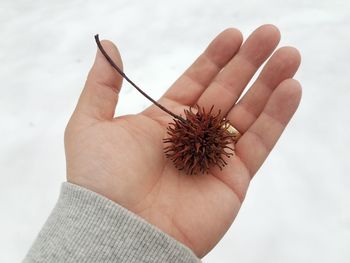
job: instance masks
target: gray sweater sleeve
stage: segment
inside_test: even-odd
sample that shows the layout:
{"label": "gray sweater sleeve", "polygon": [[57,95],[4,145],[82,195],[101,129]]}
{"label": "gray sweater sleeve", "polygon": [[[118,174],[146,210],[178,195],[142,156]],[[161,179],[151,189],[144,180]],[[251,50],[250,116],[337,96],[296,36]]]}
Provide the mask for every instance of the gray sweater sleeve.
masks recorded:
{"label": "gray sweater sleeve", "polygon": [[136,215],[110,200],[94,192],[70,183],[63,183],[58,201],[49,217],[32,246],[23,262],[131,262],[161,262],[165,263],[176,262],[201,262],[191,250]]}

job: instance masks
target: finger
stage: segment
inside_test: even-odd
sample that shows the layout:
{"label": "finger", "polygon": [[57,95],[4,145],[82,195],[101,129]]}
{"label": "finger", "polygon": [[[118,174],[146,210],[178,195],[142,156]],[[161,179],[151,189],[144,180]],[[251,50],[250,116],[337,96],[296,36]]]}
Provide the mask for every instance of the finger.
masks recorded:
{"label": "finger", "polygon": [[172,86],[164,95],[163,98],[169,99],[183,105],[193,105],[198,99],[198,98],[211,82],[218,73],[234,55],[238,50],[242,42],[242,34],[236,29],[230,28],[219,34],[209,45],[206,49],[197,59],[185,72]]}
{"label": "finger", "polygon": [[269,60],[259,76],[252,86],[242,98],[228,113],[227,117],[230,121],[240,132],[244,133],[258,117],[262,111],[274,89],[284,80],[293,77],[297,70],[300,64],[300,55],[297,49],[290,47],[283,47],[276,51]]}
{"label": "finger", "polygon": [[272,25],[263,25],[254,31],[245,42],[239,51],[218,75],[201,96],[198,101],[198,104],[203,107],[208,108],[215,104],[217,108],[220,108],[224,116],[236,102],[247,84],[261,65],[271,54],[277,45],[280,39],[280,34],[278,29]]}
{"label": "finger", "polygon": [[251,176],[253,176],[262,164],[269,154],[299,105],[301,94],[301,85],[295,80],[291,79],[287,79],[280,84],[273,93],[267,103],[263,111],[258,118],[239,140],[236,145],[236,153],[245,165]]}
{"label": "finger", "polygon": [[[74,114],[84,116],[96,120],[105,120],[112,119],[114,115],[116,105],[118,100],[118,96],[121,86],[122,78],[112,67],[99,50],[97,50],[95,61],[88,75],[84,88],[80,97]],[[118,50],[112,42],[105,40],[100,42],[111,58],[116,62],[118,66],[122,67],[122,61]]]}

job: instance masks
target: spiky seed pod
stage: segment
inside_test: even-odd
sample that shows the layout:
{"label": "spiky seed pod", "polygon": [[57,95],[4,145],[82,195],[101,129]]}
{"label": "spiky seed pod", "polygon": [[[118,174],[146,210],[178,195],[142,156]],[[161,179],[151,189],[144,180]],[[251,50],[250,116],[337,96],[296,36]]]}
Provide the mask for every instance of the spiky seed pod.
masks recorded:
{"label": "spiky seed pod", "polygon": [[167,133],[169,137],[163,140],[167,145],[164,149],[166,157],[172,160],[176,168],[183,170],[189,175],[208,172],[211,166],[215,165],[222,169],[227,163],[223,158],[233,156],[233,148],[229,146],[234,144],[234,136],[227,131],[229,124],[227,120],[221,117],[220,110],[216,115],[212,115],[214,106],[212,106],[209,112],[197,105],[195,113],[192,108],[184,111],[186,117],[185,122],[174,118],[174,122],[169,124]]}

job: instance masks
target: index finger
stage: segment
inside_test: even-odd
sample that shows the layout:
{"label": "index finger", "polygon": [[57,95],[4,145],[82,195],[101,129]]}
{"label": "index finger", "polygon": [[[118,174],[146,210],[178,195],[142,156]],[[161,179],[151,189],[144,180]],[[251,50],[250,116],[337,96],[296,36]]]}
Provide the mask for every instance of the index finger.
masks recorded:
{"label": "index finger", "polygon": [[196,103],[198,99],[215,77],[237,52],[241,45],[243,37],[239,30],[233,28],[229,28],[220,33],[209,45],[206,49],[173,85],[169,89],[163,96],[161,99],[164,98],[169,99],[182,105],[186,105],[191,106]]}

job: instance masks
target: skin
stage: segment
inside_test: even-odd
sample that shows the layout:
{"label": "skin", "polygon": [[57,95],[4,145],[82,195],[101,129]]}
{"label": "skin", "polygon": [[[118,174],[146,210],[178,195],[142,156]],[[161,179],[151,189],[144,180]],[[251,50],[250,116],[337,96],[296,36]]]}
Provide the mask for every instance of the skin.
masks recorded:
{"label": "skin", "polygon": [[[235,146],[235,156],[227,160],[229,164],[221,171],[215,167],[207,174],[196,176],[188,176],[174,168],[173,163],[164,157],[162,140],[166,137],[166,128],[173,118],[153,105],[138,114],[114,117],[122,78],[108,63],[99,50],[75,110],[65,130],[65,145],[68,181],[96,192],[130,210],[188,247],[200,258],[206,255],[219,241],[230,227],[240,208],[251,180],[274,146],[297,108],[301,97],[301,85],[292,78],[300,64],[300,54],[294,47],[282,47],[275,50],[280,38],[279,30],[274,25],[263,25],[255,30],[242,44],[242,34],[236,29],[227,29],[218,35],[198,58],[158,101],[176,114],[183,114],[183,110],[196,103],[208,109],[213,105],[224,112],[231,124],[243,134]],[[112,42],[104,40],[102,45],[115,62],[122,67],[120,54]],[[267,60],[255,83],[248,87],[248,83],[258,69]],[[248,89],[244,96],[238,101],[244,89]]]}

